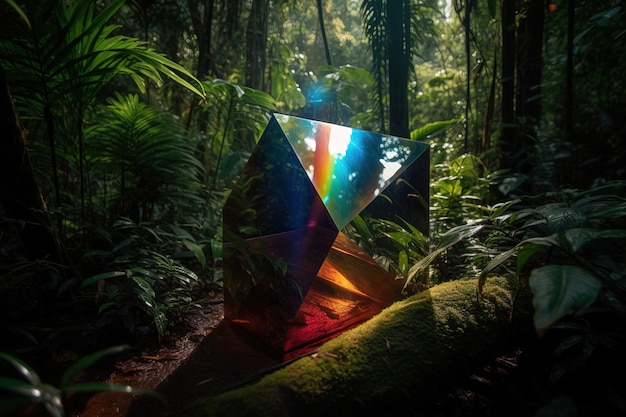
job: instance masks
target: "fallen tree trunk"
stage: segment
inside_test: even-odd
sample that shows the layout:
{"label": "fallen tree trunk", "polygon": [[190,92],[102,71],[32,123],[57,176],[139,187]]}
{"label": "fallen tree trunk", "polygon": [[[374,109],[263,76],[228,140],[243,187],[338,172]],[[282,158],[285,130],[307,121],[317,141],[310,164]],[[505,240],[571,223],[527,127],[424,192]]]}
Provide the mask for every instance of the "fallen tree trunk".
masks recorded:
{"label": "fallen tree trunk", "polygon": [[326,343],[315,353],[297,360],[254,383],[197,402],[175,414],[179,416],[272,416],[312,416],[395,415],[400,412],[416,415],[421,403],[431,400],[431,396],[448,388],[477,369],[483,363],[532,333],[531,306],[528,290],[524,287],[520,292],[516,282],[502,278],[491,278],[487,283],[481,295],[477,295],[477,280],[464,280],[445,283],[394,304],[366,323]]}

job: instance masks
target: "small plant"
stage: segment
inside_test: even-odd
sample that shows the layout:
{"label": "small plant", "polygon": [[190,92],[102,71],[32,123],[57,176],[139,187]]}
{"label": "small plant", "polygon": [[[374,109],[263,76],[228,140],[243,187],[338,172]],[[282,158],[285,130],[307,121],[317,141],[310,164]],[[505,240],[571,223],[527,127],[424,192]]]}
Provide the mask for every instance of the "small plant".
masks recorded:
{"label": "small plant", "polygon": [[[155,225],[142,223],[137,224],[128,219],[121,219],[115,224],[114,237],[107,233],[102,235],[113,248],[108,250],[92,250],[85,255],[85,260],[92,263],[99,261],[108,271],[94,275],[81,282],[80,287],[96,289],[91,294],[99,306],[99,328],[121,322],[131,334],[136,335],[146,322],[151,320],[160,341],[172,323],[179,322],[187,310],[197,305],[198,300],[194,296],[194,291],[199,281],[198,275],[168,253],[191,259],[202,267],[207,263],[203,249],[189,232],[176,225],[169,225],[165,230]],[[114,244],[118,238],[123,238],[120,242]]]}
{"label": "small plant", "polygon": [[146,394],[154,396],[159,396],[156,392],[124,385],[104,382],[90,382],[72,383],[78,374],[105,356],[125,351],[129,346],[116,346],[93,353],[82,358],[65,371],[61,377],[60,384],[56,386],[43,382],[35,370],[18,358],[6,353],[0,352],[0,359],[9,363],[21,375],[20,379],[8,376],[0,376],[0,389],[13,394],[14,395],[0,399],[0,414],[5,414],[22,408],[30,404],[42,404],[49,415],[56,417],[61,417],[65,416],[64,400],[67,394],[74,393],[114,391],[136,394]]}
{"label": "small plant", "polygon": [[[392,274],[404,278],[408,275],[410,266],[422,259],[428,252],[428,239],[414,226],[404,219],[400,219],[396,222],[384,219],[368,218],[357,215],[344,231],[350,238],[356,242],[367,252],[371,255],[373,259]],[[428,278],[425,274],[419,285],[429,287]]]}
{"label": "small plant", "polygon": [[579,313],[598,301],[623,318],[626,311],[626,262],[623,255],[626,248],[626,229],[623,222],[626,217],[626,200],[623,183],[609,183],[586,191],[569,190],[545,195],[543,203],[535,207],[528,207],[500,217],[499,229],[513,245],[509,249],[498,254],[486,265],[480,276],[481,286],[485,282],[487,275],[497,268],[514,263],[515,273],[522,278],[527,278],[533,294],[536,311],[535,326],[540,333],[562,318],[573,313]]}
{"label": "small plant", "polygon": [[[411,262],[412,267],[405,273],[406,278],[405,291],[412,285],[418,290],[425,288],[422,284],[416,286],[416,276],[422,278],[427,277],[426,286],[458,278],[474,272],[475,264],[466,262],[467,252],[476,242],[465,238],[470,237],[467,228],[471,230],[477,219],[482,219],[487,213],[493,215],[502,209],[496,207],[492,209],[488,206],[490,195],[490,182],[488,170],[479,158],[470,154],[460,156],[449,162],[436,164],[432,170],[430,205],[430,242],[432,246],[421,258]],[[439,122],[444,129],[453,122]],[[462,231],[463,236],[458,236],[450,230]],[[432,124],[434,129],[439,124]]]}
{"label": "small plant", "polygon": [[[99,292],[101,300],[99,311],[102,323],[114,322],[122,318],[125,325],[133,334],[137,333],[138,326],[147,318],[151,319],[157,332],[159,340],[163,338],[171,321],[181,321],[184,312],[196,303],[192,296],[192,290],[198,279],[197,275],[188,269],[182,266],[179,262],[159,253],[152,252],[142,259],[137,260],[137,266],[121,271],[115,271],[107,272],[90,277],[81,283],[81,287],[86,287],[95,283],[101,282]],[[105,285],[104,280],[111,281],[109,285]]]}

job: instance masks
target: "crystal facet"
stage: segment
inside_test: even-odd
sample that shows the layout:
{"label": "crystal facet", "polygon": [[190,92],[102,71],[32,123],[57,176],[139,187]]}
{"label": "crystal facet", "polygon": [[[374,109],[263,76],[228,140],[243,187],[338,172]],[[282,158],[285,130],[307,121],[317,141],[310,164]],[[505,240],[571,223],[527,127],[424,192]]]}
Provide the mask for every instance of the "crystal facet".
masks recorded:
{"label": "crystal facet", "polygon": [[396,221],[399,215],[427,235],[428,224],[429,147],[424,143],[276,113],[270,121],[224,206],[224,297],[226,318],[242,327],[269,348],[287,358],[303,353],[331,337],[371,317],[399,298],[403,282],[394,278],[341,231],[360,213]]}

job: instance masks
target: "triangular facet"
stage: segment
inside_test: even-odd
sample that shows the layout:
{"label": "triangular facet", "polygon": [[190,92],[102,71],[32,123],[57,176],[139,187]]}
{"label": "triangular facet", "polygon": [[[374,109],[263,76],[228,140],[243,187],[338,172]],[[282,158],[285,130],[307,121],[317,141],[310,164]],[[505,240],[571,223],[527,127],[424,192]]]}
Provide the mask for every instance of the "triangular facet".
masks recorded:
{"label": "triangular facet", "polygon": [[277,114],[275,117],[303,167],[337,226],[340,230],[346,225],[373,200],[429,147],[420,142],[389,136],[332,124]]}

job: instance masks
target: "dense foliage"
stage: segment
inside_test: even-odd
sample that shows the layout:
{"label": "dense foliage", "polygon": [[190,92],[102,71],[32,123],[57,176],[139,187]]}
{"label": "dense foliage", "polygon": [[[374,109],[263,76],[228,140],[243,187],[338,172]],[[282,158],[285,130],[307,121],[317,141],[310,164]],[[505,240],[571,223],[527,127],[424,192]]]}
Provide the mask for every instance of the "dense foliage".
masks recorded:
{"label": "dense foliage", "polygon": [[[623,0],[503,1],[328,0],[323,2],[273,1],[5,0],[0,2],[0,65],[2,130],[0,147],[0,329],[6,335],[0,345],[27,378],[39,381],[37,374],[13,355],[40,357],[73,337],[81,354],[119,342],[166,341],[174,324],[181,324],[190,309],[201,307],[207,291],[221,288],[221,206],[274,111],[427,141],[431,146],[431,231],[427,237],[404,219],[390,220],[357,217],[345,231],[395,275],[405,278],[407,295],[446,281],[475,277],[483,284],[492,272],[512,274],[531,287],[535,297],[535,328],[549,343],[540,407],[550,410],[552,400],[567,396],[578,415],[594,415],[572,395],[600,378],[593,368],[624,370],[626,351],[626,230],[625,143],[626,5]],[[601,382],[607,413],[626,412],[623,399],[607,381]],[[56,329],[55,316],[83,317],[70,337]]]}

